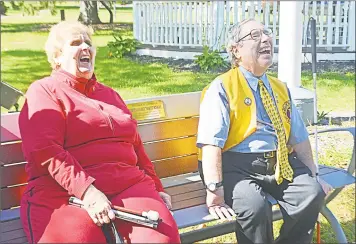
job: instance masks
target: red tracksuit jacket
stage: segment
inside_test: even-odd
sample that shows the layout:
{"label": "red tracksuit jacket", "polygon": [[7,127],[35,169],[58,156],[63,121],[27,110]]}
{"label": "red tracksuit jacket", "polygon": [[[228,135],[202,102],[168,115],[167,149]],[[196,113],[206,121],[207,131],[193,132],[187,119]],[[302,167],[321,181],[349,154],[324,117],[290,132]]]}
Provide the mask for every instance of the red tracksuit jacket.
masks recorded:
{"label": "red tracksuit jacket", "polygon": [[[113,204],[124,205],[126,200],[116,200],[111,198],[117,197],[128,189],[135,189],[136,194],[126,193],[124,199],[139,196],[139,192],[150,191],[146,184],[138,187],[143,182],[151,181],[153,189],[150,194],[157,199],[158,204],[164,205],[154,188],[158,191],[163,191],[162,185],[154,170],[154,166],[145,153],[143,145],[137,130],[137,124],[121,97],[112,89],[96,81],[95,75],[90,81],[77,78],[62,70],[52,72],[51,76],[32,83],[26,94],[27,99],[19,117],[20,130],[23,142],[23,152],[27,162],[26,169],[29,183],[23,197],[21,204],[21,216],[25,231],[30,241],[54,241],[53,237],[58,229],[58,224],[51,225],[56,211],[67,204],[70,194],[80,198],[91,183],[109,197]],[[167,211],[167,221],[172,228],[172,232],[167,232],[165,236],[170,235],[179,240],[178,233],[173,219],[168,210],[163,208],[163,217]],[[88,240],[82,236],[63,239],[67,236],[58,237],[58,241],[80,242]],[[76,216],[77,210],[71,210],[65,214]],[[88,217],[87,225],[97,229]],[[61,231],[71,233],[62,224]],[[136,200],[134,205],[144,204],[145,200],[141,202]],[[103,240],[93,238],[88,241],[98,241]],[[149,202],[137,208],[144,208]],[[155,241],[165,241],[159,238]],[[151,209],[155,207],[156,202]]]}
{"label": "red tracksuit jacket", "polygon": [[137,124],[121,97],[113,90],[97,82],[94,76],[89,82],[77,78],[63,71],[54,71],[51,76],[36,82],[31,85],[26,95],[28,100],[21,112],[19,123],[23,144],[23,150],[27,164],[26,169],[30,184],[45,184],[55,187],[61,186],[71,195],[81,198],[87,187],[94,182],[95,186],[106,194],[114,194],[121,191],[142,179],[145,171],[154,181],[158,191],[163,191],[162,183],[155,173],[153,165],[146,155],[139,135],[136,130]]}

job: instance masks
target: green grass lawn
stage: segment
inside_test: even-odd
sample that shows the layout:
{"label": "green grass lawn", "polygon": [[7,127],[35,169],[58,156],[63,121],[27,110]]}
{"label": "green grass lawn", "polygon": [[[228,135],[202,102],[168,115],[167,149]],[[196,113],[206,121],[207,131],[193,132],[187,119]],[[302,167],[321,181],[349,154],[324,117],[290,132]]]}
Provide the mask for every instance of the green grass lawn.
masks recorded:
{"label": "green grass lawn", "polygon": [[[208,74],[200,72],[180,72],[174,71],[166,65],[158,63],[148,64],[140,64],[128,59],[107,59],[108,50],[106,44],[112,40],[113,29],[128,37],[132,37],[132,9],[117,9],[117,19],[115,25],[104,25],[94,26],[95,32],[93,40],[98,49],[96,64],[96,73],[99,80],[105,84],[114,88],[126,99],[145,97],[160,95],[199,91],[219,74]],[[43,49],[48,33],[49,28],[60,20],[59,14],[52,17],[48,12],[42,11],[39,16],[22,16],[19,11],[9,11],[7,16],[1,18],[1,79],[24,92],[33,81],[49,75],[51,70]],[[318,75],[318,111],[355,111],[355,73],[341,73],[328,72]],[[349,186],[329,205],[331,209],[341,221],[349,241],[355,240],[355,186]],[[342,137],[338,138],[325,136],[326,140],[321,140],[320,162],[329,165],[345,167],[345,163],[352,150],[350,138]],[[333,243],[336,239],[326,221],[322,217],[322,238],[325,243]],[[66,9],[66,18],[74,20],[78,17],[79,12],[78,8],[66,5],[58,7]],[[211,243],[236,242],[233,234],[223,236],[204,241]],[[312,73],[302,72],[302,83],[304,87],[312,89]],[[100,16],[103,22],[108,22],[107,10],[101,9]],[[276,235],[277,234],[282,221],[274,222]],[[355,122],[343,124],[345,126],[355,126]],[[2,107],[0,112],[7,112]]]}
{"label": "green grass lawn", "polygon": [[[99,80],[115,89],[126,99],[187,92],[198,91],[215,78],[218,74],[208,74],[200,72],[175,72],[164,64],[155,63],[153,64],[139,64],[129,59],[107,59],[108,48],[103,45],[98,45],[97,59],[96,64],[96,73]],[[6,51],[2,51],[1,68],[2,66],[2,80],[25,92],[30,83],[45,76],[50,74],[51,71],[44,52],[39,47],[33,50],[16,48]],[[327,112],[332,111],[355,111],[355,84],[354,86],[355,73],[340,74],[328,72],[318,75],[318,110]],[[311,73],[302,73],[302,79],[303,85],[308,88],[312,89],[311,78]],[[98,39],[104,42],[112,39],[111,35],[105,35],[99,34],[94,37],[94,43]],[[38,39],[34,45],[40,46]],[[43,42],[45,42],[45,36],[43,36]],[[37,36],[42,38],[42,34]]]}

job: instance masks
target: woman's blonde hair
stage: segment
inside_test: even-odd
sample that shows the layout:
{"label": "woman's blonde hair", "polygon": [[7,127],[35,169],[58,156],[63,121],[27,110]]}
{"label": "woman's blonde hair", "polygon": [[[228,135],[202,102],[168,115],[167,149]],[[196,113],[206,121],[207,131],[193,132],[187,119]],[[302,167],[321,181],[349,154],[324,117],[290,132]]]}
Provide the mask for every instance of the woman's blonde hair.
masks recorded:
{"label": "woman's blonde hair", "polygon": [[77,34],[82,34],[86,33],[91,40],[91,38],[93,33],[93,29],[77,21],[73,22],[67,21],[63,21],[53,26],[50,31],[48,38],[45,45],[45,53],[46,51],[48,61],[53,69],[57,69],[59,64],[56,64],[55,59],[58,56],[62,49],[64,44],[70,36]]}

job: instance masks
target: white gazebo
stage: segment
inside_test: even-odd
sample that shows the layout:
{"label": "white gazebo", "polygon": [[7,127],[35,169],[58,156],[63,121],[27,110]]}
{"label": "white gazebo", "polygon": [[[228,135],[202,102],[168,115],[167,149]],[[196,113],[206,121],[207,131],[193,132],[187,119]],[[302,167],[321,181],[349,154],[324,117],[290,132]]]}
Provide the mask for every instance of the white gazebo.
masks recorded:
{"label": "white gazebo", "polygon": [[[134,21],[134,37],[142,43],[154,49],[158,47],[168,47],[172,50],[187,49],[196,48],[198,51],[204,44],[215,49],[221,49],[225,42],[226,33],[230,26],[246,18],[252,17],[263,21],[267,27],[271,28],[275,34],[273,39],[274,45],[278,50],[280,39],[281,9],[284,1],[171,1],[133,1]],[[314,17],[317,21],[317,47],[325,53],[337,52],[344,53],[355,51],[355,1],[350,0],[348,1],[312,1],[300,2],[302,18],[300,20],[302,24],[302,46],[306,47],[311,43],[307,41],[308,34],[307,30],[309,17]],[[285,9],[289,14],[293,14],[298,9]],[[343,54],[341,58],[348,58]]]}
{"label": "white gazebo", "polygon": [[316,18],[318,60],[355,60],[355,1],[279,1],[201,1],[133,1],[134,23],[134,37],[143,44],[143,48],[137,50],[137,54],[161,57],[167,57],[193,59],[195,55],[199,55],[204,45],[208,46],[212,49],[220,50],[224,56],[224,46],[227,32],[230,26],[247,18],[254,18],[263,22],[265,26],[272,29],[274,34],[273,39],[275,50],[274,60],[278,62],[278,77],[288,83],[295,101],[300,110],[305,121],[312,121],[313,115],[313,93],[301,87],[301,63],[305,61],[311,61],[310,36],[308,25],[310,17]]}

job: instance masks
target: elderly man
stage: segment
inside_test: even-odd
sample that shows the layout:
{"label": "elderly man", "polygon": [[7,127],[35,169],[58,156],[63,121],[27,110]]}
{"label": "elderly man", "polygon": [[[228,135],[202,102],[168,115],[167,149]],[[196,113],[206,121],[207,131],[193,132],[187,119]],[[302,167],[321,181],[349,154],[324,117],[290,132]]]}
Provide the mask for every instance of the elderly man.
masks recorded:
{"label": "elderly man", "polygon": [[230,28],[227,46],[227,51],[231,56],[234,67],[214,80],[202,93],[197,145],[201,149],[199,167],[202,178],[207,189],[206,203],[210,212],[215,218],[230,219],[236,215],[238,230],[236,234],[239,244],[252,243],[273,243],[272,216],[272,207],[267,197],[268,193],[277,200],[283,215],[284,222],[277,243],[310,243],[317,218],[325,196],[331,187],[320,179],[318,179],[306,128],[296,108],[293,104],[286,84],[265,73],[272,63],[273,52],[272,39],[272,32],[259,22],[250,18]]}

